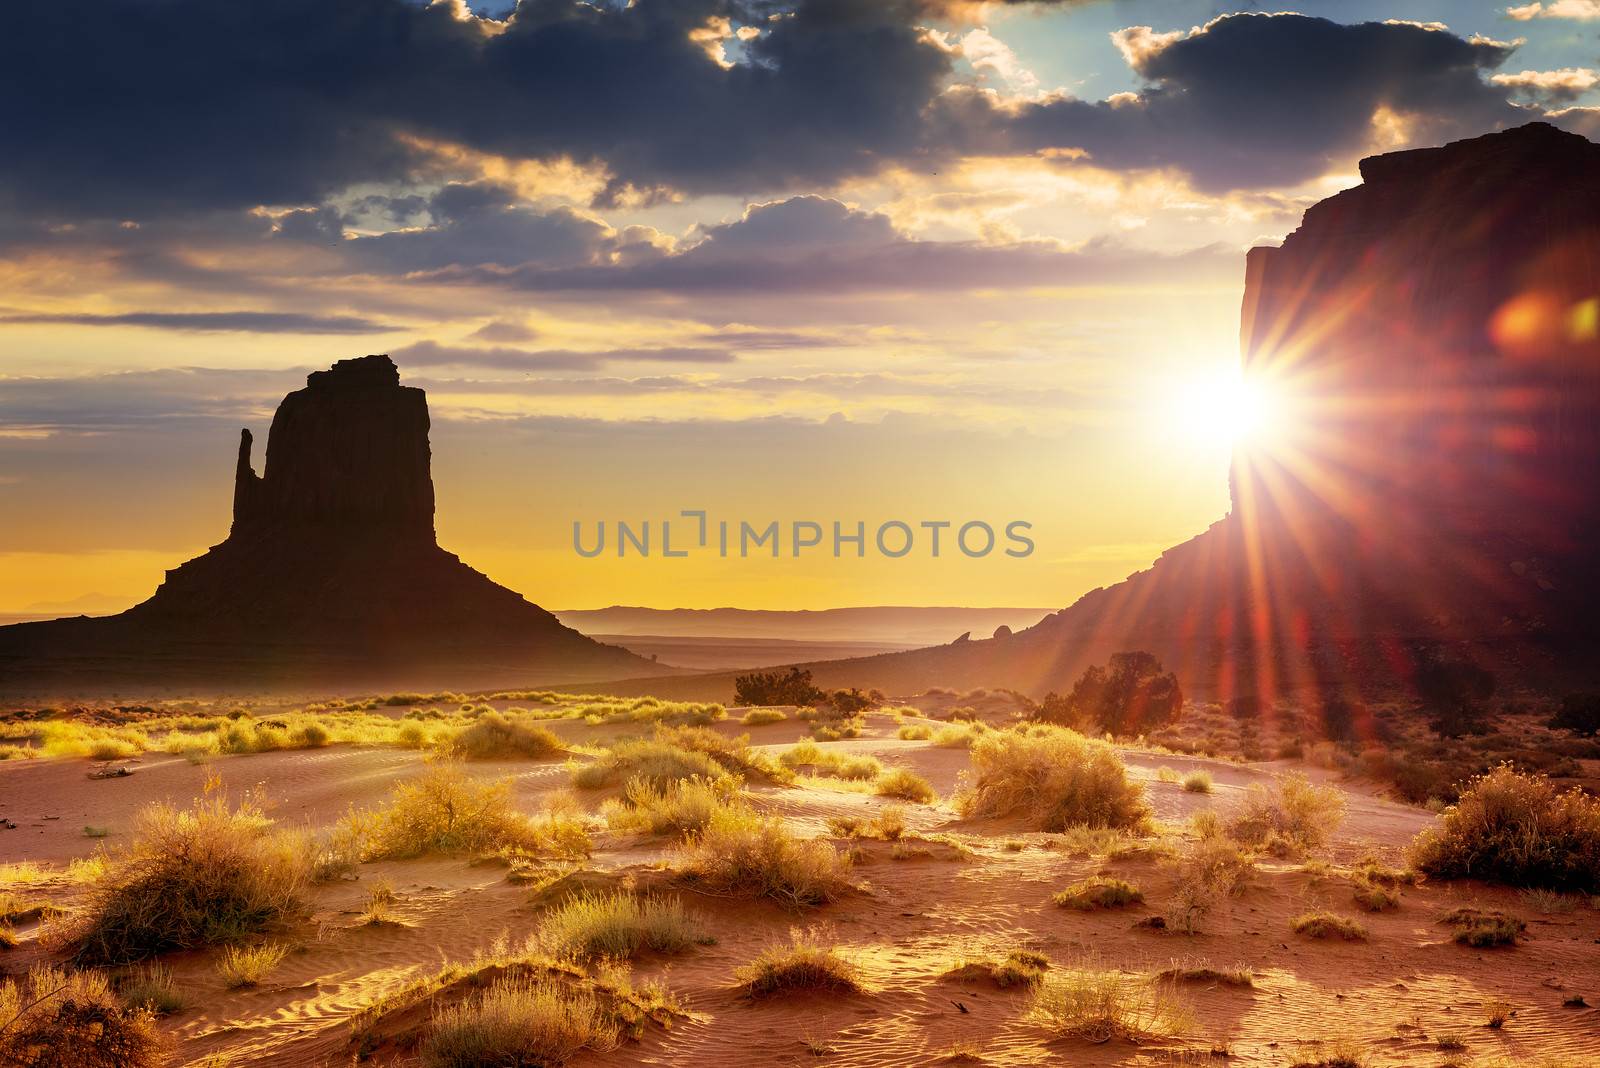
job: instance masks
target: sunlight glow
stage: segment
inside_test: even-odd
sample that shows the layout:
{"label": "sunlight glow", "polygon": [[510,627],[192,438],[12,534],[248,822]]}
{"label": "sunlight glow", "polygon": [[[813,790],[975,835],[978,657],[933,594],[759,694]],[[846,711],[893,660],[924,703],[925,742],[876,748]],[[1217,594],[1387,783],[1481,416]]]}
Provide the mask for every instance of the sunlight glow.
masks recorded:
{"label": "sunlight glow", "polygon": [[1272,422],[1273,413],[1269,392],[1261,382],[1247,379],[1237,369],[1225,373],[1191,380],[1178,389],[1170,402],[1174,423],[1186,440],[1197,445],[1235,445],[1262,435]]}

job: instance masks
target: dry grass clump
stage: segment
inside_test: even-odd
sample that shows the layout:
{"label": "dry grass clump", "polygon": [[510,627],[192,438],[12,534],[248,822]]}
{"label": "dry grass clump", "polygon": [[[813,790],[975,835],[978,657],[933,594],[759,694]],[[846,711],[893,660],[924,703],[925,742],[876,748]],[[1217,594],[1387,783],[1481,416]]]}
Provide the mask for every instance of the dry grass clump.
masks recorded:
{"label": "dry grass clump", "polygon": [[756,726],[787,721],[788,717],[784,711],[774,708],[755,708],[746,712],[741,718],[740,722],[746,726]]}
{"label": "dry grass clump", "polygon": [[627,960],[646,950],[664,953],[681,952],[701,937],[677,898],[641,896],[625,892],[609,893],[584,893],[573,896],[549,912],[540,925],[539,940],[545,950],[558,959],[589,961],[598,959]]}
{"label": "dry grass clump", "polygon": [[714,780],[726,774],[724,768],[709,755],[655,740],[636,739],[615,743],[597,761],[573,767],[571,774],[573,784],[584,789],[598,789],[630,779],[638,780],[661,786],[683,779],[696,778]]}
{"label": "dry grass clump", "polygon": [[471,778],[457,763],[435,763],[421,778],[394,787],[389,804],[375,812],[353,814],[346,822],[350,835],[359,842],[362,860],[413,858],[428,854],[484,854],[549,851],[565,855],[580,855],[589,849],[588,834],[578,816],[551,808],[541,820],[532,820],[511,808],[510,781],[482,782]]}
{"label": "dry grass clump", "polygon": [[312,871],[306,837],[275,830],[257,802],[248,798],[235,809],[221,796],[197,800],[188,811],[162,804],[152,805],[139,814],[134,839],[124,854],[112,860],[99,879],[89,886],[83,910],[65,931],[64,941],[72,946],[76,961],[120,965],[168,951],[231,941],[263,929],[296,911]]}
{"label": "dry grass clump", "polygon": [[1253,987],[1253,974],[1248,968],[1240,967],[1229,969],[1220,969],[1202,961],[1195,963],[1175,963],[1157,974],[1155,978],[1159,981],[1176,983],[1205,984],[1242,988]]}
{"label": "dry grass clump", "polygon": [[813,932],[791,931],[790,943],[771,946],[734,974],[738,986],[747,997],[760,998],[802,991],[817,992],[854,993],[862,990],[856,966],[831,948],[821,945]]}
{"label": "dry grass clump", "polygon": [[987,979],[1003,989],[1015,986],[1032,987],[1042,981],[1050,966],[1049,959],[1044,955],[1024,950],[1012,951],[1003,961],[983,960],[968,960],[943,974],[944,979],[969,982],[980,979]]}
{"label": "dry grass clump", "polygon": [[806,770],[816,775],[859,781],[876,779],[883,771],[881,762],[867,754],[849,754],[841,751],[824,749],[813,740],[804,740],[780,755],[779,760],[782,765],[793,770]]}
{"label": "dry grass clump", "polygon": [[1327,843],[1343,820],[1346,804],[1343,793],[1337,787],[1313,785],[1303,774],[1291,773],[1276,779],[1270,787],[1256,782],[1248,788],[1243,808],[1230,827],[1231,834],[1244,844],[1273,851],[1291,853],[1319,849]]}
{"label": "dry grass clump", "polygon": [[1559,791],[1544,774],[1524,774],[1503,764],[1471,782],[1456,804],[1446,809],[1438,825],[1421,833],[1412,845],[1412,862],[1418,870],[1437,878],[1476,878],[1518,886],[1559,890],[1600,891],[1600,801],[1575,789]]}
{"label": "dry grass clump", "polygon": [[518,1066],[560,1066],[583,1050],[610,1050],[618,1044],[621,1031],[592,994],[551,982],[512,977],[500,979],[482,993],[436,1012],[421,1051],[424,1064],[432,1068],[480,1068],[491,1065]]}
{"label": "dry grass clump", "polygon": [[1441,917],[1440,923],[1453,929],[1453,941],[1476,948],[1486,948],[1515,945],[1518,938],[1526,929],[1526,922],[1497,910],[1486,912],[1471,907],[1462,907],[1453,910]]}
{"label": "dry grass clump", "polygon": [[724,777],[716,780],[693,777],[658,786],[638,777],[628,781],[621,801],[607,803],[604,812],[612,829],[674,835],[683,835],[703,828],[718,810],[740,804],[732,781]]}
{"label": "dry grass clump", "polygon": [[1144,895],[1137,887],[1123,880],[1101,876],[1094,876],[1072,884],[1054,896],[1052,900],[1059,906],[1083,911],[1117,908],[1144,902]]}
{"label": "dry grass clump", "polygon": [[696,777],[713,781],[727,775],[765,778],[780,781],[787,780],[792,774],[749,748],[747,734],[730,739],[707,727],[657,725],[652,739],[632,739],[615,743],[599,760],[573,768],[573,783],[581,788],[595,789],[636,778],[646,780],[658,788],[674,781]]}
{"label": "dry grass clump", "polygon": [[1379,912],[1398,907],[1400,896],[1397,890],[1380,884],[1359,879],[1354,883],[1353,900],[1358,906],[1369,912]]}
{"label": "dry grass clump", "polygon": [[886,806],[874,817],[848,816],[830,817],[827,822],[831,833],[843,838],[868,838],[889,841],[898,841],[906,832],[903,806],[890,804]]}
{"label": "dry grass clump", "polygon": [[1192,1017],[1186,1006],[1171,994],[1169,985],[1110,969],[1091,961],[1053,970],[1036,989],[1029,1015],[1037,1022],[1057,1032],[1099,1043],[1121,1038],[1133,1039],[1179,1035],[1189,1028]]}
{"label": "dry grass clump", "polygon": [[562,753],[562,746],[556,735],[547,728],[535,723],[525,723],[514,720],[502,713],[491,709],[480,714],[472,723],[458,731],[451,740],[452,748],[469,759],[488,759],[514,757],[543,758]]}
{"label": "dry grass clump", "polygon": [[114,995],[104,974],[90,971],[73,972],[39,964],[25,976],[0,979],[0,1064],[22,1068],[152,1068],[165,1063],[168,1043],[156,1025],[153,1013],[143,1006],[127,1007]]}
{"label": "dry grass clump", "polygon": [[1183,777],[1181,786],[1183,790],[1190,793],[1209,794],[1213,791],[1213,780],[1211,775],[1204,771],[1194,771]]}
{"label": "dry grass clump", "polygon": [[227,988],[234,989],[255,986],[280,963],[288,951],[288,947],[280,943],[263,943],[255,946],[229,946],[224,949],[216,967]]}
{"label": "dry grass clump", "polygon": [[1363,941],[1369,936],[1366,928],[1358,920],[1322,910],[1316,910],[1299,915],[1291,920],[1291,928],[1295,933],[1316,939],[1325,939],[1335,937],[1348,941]]}
{"label": "dry grass clump", "polygon": [[1109,744],[1088,739],[1069,729],[1034,724],[1027,728],[988,733],[977,739],[970,748],[973,773],[972,788],[958,800],[963,814],[980,818],[1022,814],[1044,831],[1059,831],[1074,825],[1115,828],[1141,828],[1148,823],[1149,811],[1140,786],[1128,778],[1124,762]]}
{"label": "dry grass clump", "polygon": [[932,803],[938,797],[926,778],[906,768],[893,768],[881,775],[876,782],[874,787],[875,793],[881,796],[901,799],[923,804]]}
{"label": "dry grass clump", "polygon": [[938,728],[933,734],[931,740],[933,745],[944,748],[969,748],[979,739],[992,733],[989,727],[982,721],[948,723]]}
{"label": "dry grass clump", "polygon": [[747,810],[727,808],[717,811],[705,826],[687,839],[683,851],[685,876],[712,891],[770,897],[793,908],[821,905],[842,895],[849,887],[847,876],[850,861],[827,842],[796,839],[777,817],[763,817]]}
{"label": "dry grass clump", "polygon": [[360,922],[367,926],[381,926],[399,923],[394,917],[394,909],[397,899],[393,886],[388,880],[379,878],[368,890],[367,901],[360,915]]}
{"label": "dry grass clump", "polygon": [[933,737],[934,731],[931,725],[924,723],[916,724],[903,724],[896,730],[896,737],[901,740],[928,740]]}
{"label": "dry grass clump", "polygon": [[142,1009],[159,1016],[169,1015],[184,1009],[186,1000],[176,986],[172,971],[169,967],[158,963],[152,963],[134,970],[116,982],[116,990],[124,1005],[131,1009]]}

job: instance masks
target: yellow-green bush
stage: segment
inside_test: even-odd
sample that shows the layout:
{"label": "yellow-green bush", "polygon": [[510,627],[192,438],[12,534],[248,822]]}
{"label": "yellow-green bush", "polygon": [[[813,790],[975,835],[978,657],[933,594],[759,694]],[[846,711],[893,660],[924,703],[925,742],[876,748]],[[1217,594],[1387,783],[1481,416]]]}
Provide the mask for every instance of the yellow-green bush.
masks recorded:
{"label": "yellow-green bush", "polygon": [[959,800],[964,815],[979,817],[1024,816],[1044,831],[1059,831],[1074,825],[1119,828],[1140,828],[1147,824],[1150,813],[1139,785],[1129,779],[1123,761],[1113,747],[1064,728],[1036,725],[1026,729],[991,732],[977,738],[971,746],[972,786]]}

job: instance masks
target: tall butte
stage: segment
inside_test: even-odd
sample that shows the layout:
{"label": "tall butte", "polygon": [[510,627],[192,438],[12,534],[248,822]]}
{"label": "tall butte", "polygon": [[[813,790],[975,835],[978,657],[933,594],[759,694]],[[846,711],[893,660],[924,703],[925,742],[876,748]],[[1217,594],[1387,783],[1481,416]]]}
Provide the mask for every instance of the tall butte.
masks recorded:
{"label": "tall butte", "polygon": [[232,527],[225,541],[168,573],[153,597],[117,616],[29,623],[0,628],[0,692],[90,694],[123,688],[295,689],[336,686],[473,686],[540,685],[661,673],[658,665],[565,628],[551,614],[463,563],[436,543],[427,400],[423,390],[400,385],[398,369],[387,356],[370,354],[309,375],[306,387],[286,395],[273,417],[262,474],[253,469],[251,431],[242,431],[236,467]]}
{"label": "tall butte", "polygon": [[905,689],[921,685],[1009,685],[1036,693],[1067,687],[1084,668],[1124,649],[1155,652],[1193,694],[1373,695],[1406,691],[1424,662],[1469,662],[1488,668],[1506,684],[1555,689],[1600,683],[1600,631],[1592,621],[1600,590],[1600,245],[1600,146],[1541,122],[1440,147],[1363,159],[1361,184],[1314,205],[1281,247],[1252,249],[1247,258],[1240,347],[1246,372],[1276,395],[1282,428],[1240,448],[1232,465],[1230,515],[1118,585],[1096,590],[1025,631],[1004,638],[812,666],[819,682]]}

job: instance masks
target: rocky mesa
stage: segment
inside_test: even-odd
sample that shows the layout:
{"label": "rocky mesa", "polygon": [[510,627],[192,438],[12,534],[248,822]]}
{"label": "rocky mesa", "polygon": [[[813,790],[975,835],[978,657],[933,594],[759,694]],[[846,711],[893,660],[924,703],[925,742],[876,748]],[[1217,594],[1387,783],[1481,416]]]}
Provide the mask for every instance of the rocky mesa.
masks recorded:
{"label": "rocky mesa", "polygon": [[368,355],[310,374],[306,386],[285,396],[272,421],[262,474],[253,469],[251,431],[242,431],[236,467],[232,529],[225,541],[171,571],[152,597],[120,615],[29,623],[0,628],[0,693],[76,695],[135,690],[291,690],[336,686],[526,686],[661,673],[661,667],[615,646],[600,644],[560,624],[551,614],[472,568],[436,544],[427,401],[423,390],[401,385],[398,370],[388,356]]}

